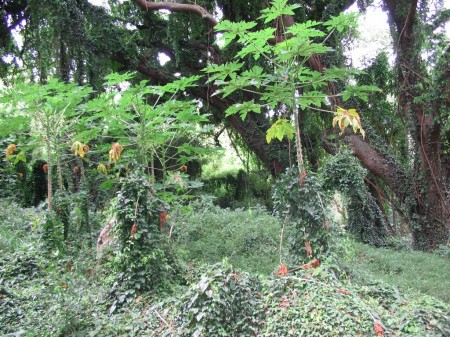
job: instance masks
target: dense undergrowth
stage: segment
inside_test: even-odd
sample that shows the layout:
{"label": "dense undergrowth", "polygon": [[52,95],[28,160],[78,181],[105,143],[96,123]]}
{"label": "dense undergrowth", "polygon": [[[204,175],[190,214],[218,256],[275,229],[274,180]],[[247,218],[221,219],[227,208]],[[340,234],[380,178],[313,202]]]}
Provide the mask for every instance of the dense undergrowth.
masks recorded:
{"label": "dense undergrowth", "polygon": [[[87,244],[79,249],[60,250],[43,245],[41,239],[43,214],[35,209],[23,209],[11,202],[1,202],[3,211],[0,220],[1,245],[0,270],[0,335],[31,336],[433,336],[450,336],[450,308],[447,297],[442,295],[450,277],[448,258],[437,255],[369,248],[342,237],[332,240],[330,251],[317,268],[297,262],[283,254],[283,260],[291,271],[274,275],[274,270],[279,266],[279,222],[260,208],[235,211],[220,209],[205,202],[172,211],[173,234],[171,239],[183,269],[183,280],[170,289],[136,293],[131,296],[117,298],[111,293],[115,272],[111,267],[111,262],[97,263],[94,249]],[[414,278],[419,282],[407,281]]]}

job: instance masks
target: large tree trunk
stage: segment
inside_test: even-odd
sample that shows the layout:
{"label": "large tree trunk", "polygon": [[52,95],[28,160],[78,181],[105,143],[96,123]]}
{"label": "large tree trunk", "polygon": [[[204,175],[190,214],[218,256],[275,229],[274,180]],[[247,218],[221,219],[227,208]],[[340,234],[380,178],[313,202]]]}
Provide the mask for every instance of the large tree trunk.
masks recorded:
{"label": "large tree trunk", "polygon": [[412,197],[409,202],[411,214],[410,226],[413,237],[415,248],[423,250],[431,250],[442,244],[448,243],[449,219],[450,214],[444,188],[446,181],[441,168],[440,147],[440,123],[438,114],[441,102],[425,102],[418,99],[422,94],[428,93],[422,88],[427,88],[427,84],[424,79],[427,75],[424,70],[425,66],[420,58],[422,49],[417,36],[420,23],[417,17],[418,0],[386,0],[384,1],[393,29],[393,37],[396,44],[399,92],[398,97],[399,107],[409,128],[409,134],[411,138],[413,158],[411,163],[413,168],[411,177],[413,185]]}

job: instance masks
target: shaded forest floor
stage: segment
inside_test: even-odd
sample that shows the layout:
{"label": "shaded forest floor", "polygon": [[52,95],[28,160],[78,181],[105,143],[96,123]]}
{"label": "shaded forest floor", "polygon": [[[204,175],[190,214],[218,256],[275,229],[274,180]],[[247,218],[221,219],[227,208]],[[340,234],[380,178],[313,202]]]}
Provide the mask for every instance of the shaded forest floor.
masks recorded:
{"label": "shaded forest floor", "polygon": [[[14,203],[2,201],[0,205],[4,211],[0,216],[0,335],[15,336],[306,336],[450,336],[450,274],[448,253],[442,250],[441,255],[412,252],[405,247],[400,250],[372,247],[358,243],[341,234],[333,238],[330,252],[317,268],[301,268],[286,275],[273,275],[279,264],[279,222],[262,208],[227,210],[211,205],[202,205],[202,212],[188,212],[182,209],[173,211],[172,216],[177,225],[173,232],[173,249],[179,261],[182,276],[179,283],[172,283],[151,293],[134,293],[125,297],[114,292],[114,261],[97,264],[93,245],[87,240],[82,244],[61,250],[44,245],[41,226],[45,213],[34,209],[23,209]],[[283,246],[281,259],[292,269],[300,264],[288,255],[287,238]]]}

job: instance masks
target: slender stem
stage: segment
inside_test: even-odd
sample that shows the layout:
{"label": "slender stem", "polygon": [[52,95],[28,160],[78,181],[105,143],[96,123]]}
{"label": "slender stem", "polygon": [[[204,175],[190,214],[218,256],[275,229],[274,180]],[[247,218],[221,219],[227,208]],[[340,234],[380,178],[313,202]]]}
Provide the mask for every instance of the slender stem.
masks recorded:
{"label": "slender stem", "polygon": [[52,168],[51,155],[51,145],[49,135],[49,133],[47,133],[46,143],[47,147],[47,177],[48,183],[47,181],[48,197],[48,201],[47,199],[48,207],[48,212],[52,212],[52,181],[51,172]]}
{"label": "slender stem", "polygon": [[299,120],[298,113],[298,108],[294,106],[294,118],[295,122],[296,140],[296,150],[298,166],[299,174],[299,180],[301,184],[302,176],[303,178],[305,173],[304,164],[304,160],[302,150],[301,137]]}

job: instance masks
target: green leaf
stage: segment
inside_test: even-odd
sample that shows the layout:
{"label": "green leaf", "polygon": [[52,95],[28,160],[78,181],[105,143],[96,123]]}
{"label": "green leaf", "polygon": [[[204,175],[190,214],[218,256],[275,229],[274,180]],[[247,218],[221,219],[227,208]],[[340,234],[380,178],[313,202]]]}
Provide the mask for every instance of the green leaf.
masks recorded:
{"label": "green leaf", "polygon": [[196,82],[201,78],[201,76],[195,75],[196,76],[184,77],[182,78],[169,83],[163,86],[157,86],[156,88],[160,90],[162,94],[160,94],[161,97],[163,93],[173,93],[186,90],[187,88],[197,86]]}
{"label": "green leaf", "polygon": [[315,106],[321,106],[322,103],[324,103],[326,96],[324,93],[316,91],[308,91],[310,92],[305,92],[297,98],[297,103],[301,105],[303,109],[304,108],[308,106],[314,105]]}
{"label": "green leaf", "polygon": [[294,38],[287,40],[283,43],[277,44],[275,48],[277,55],[277,59],[282,62],[283,61],[287,61],[294,58],[298,56],[307,58],[315,54],[322,54],[331,51],[332,49],[320,43],[312,43],[310,40],[298,37],[300,38]]}
{"label": "green leaf", "polygon": [[332,16],[330,20],[324,22],[323,26],[328,26],[327,28],[329,31],[333,29],[335,29],[343,33],[344,29],[352,27],[355,28],[357,27],[357,19],[359,15],[359,13],[346,13],[342,12],[337,16]]}
{"label": "green leaf", "polygon": [[106,85],[110,87],[115,86],[121,83],[132,80],[135,76],[136,72],[128,72],[120,74],[116,72],[106,75],[105,78],[106,80],[105,85]]}
{"label": "green leaf", "polygon": [[245,46],[238,52],[237,56],[240,58],[244,58],[246,55],[251,54],[255,60],[258,60],[262,54],[268,54],[272,52],[273,47],[266,42],[273,37],[275,30],[274,28],[268,28],[266,29],[254,32],[250,32],[241,37],[238,42],[243,44]]}
{"label": "green leaf", "polygon": [[244,63],[230,62],[231,63],[226,63],[221,65],[213,64],[207,66],[203,71],[210,75],[207,81],[207,83],[209,83],[217,79],[224,81],[227,77],[231,77],[235,76],[236,72],[240,70],[243,67]]}
{"label": "green leaf", "polygon": [[261,113],[261,106],[258,104],[254,103],[254,100],[242,103],[237,103],[233,105],[226,110],[225,115],[227,117],[234,114],[239,113],[242,120],[244,120],[249,112]]}
{"label": "green leaf", "polygon": [[222,95],[224,98],[228,96],[235,91],[238,90],[242,89],[249,86],[251,86],[254,84],[249,83],[245,77],[240,76],[238,77],[233,77],[229,82],[217,81],[216,82],[217,85],[222,85],[222,89],[218,90],[217,92],[212,95],[214,95],[218,93],[222,93]]}
{"label": "green leaf", "polygon": [[381,91],[378,87],[374,86],[358,86],[348,85],[345,90],[341,93],[343,100],[346,101],[351,98],[354,97],[358,97],[364,101],[365,102],[367,102],[369,93],[374,92],[379,92]]}
{"label": "green leaf", "polygon": [[14,165],[15,165],[20,162],[26,163],[26,157],[24,151],[19,152],[15,157],[14,160]]}
{"label": "green leaf", "polygon": [[259,19],[264,19],[264,23],[267,23],[275,20],[283,15],[293,15],[296,13],[293,11],[301,6],[297,4],[291,5],[287,5],[287,0],[275,0],[271,2],[271,6],[269,8],[262,10],[262,14]]}
{"label": "green leaf", "polygon": [[247,81],[250,86],[254,86],[258,89],[262,83],[267,79],[267,74],[265,74],[263,68],[262,68],[258,66],[254,66],[252,69],[244,71],[241,75]]}
{"label": "green leaf", "polygon": [[324,78],[327,80],[337,80],[346,79],[350,76],[352,75],[356,75],[364,73],[364,71],[362,71],[354,69],[340,68],[334,66],[330,68],[326,68],[324,71]]}
{"label": "green leaf", "polygon": [[266,101],[273,104],[274,105],[271,105],[272,108],[280,102],[286,102],[292,99],[292,89],[283,83],[280,84],[276,83],[272,85],[267,87],[266,91],[261,95],[261,100]]}
{"label": "green leaf", "polygon": [[293,138],[295,134],[295,129],[294,127],[289,120],[280,118],[267,130],[266,137],[267,142],[269,143],[275,138],[277,138],[280,142],[285,136],[289,139]]}
{"label": "green leaf", "polygon": [[307,87],[311,86],[315,89],[322,87],[327,84],[325,79],[321,72],[311,70],[311,69],[304,67],[303,67],[298,70],[298,79],[301,83],[300,87]]}
{"label": "green leaf", "polygon": [[287,33],[290,33],[301,38],[321,37],[325,35],[325,33],[319,30],[310,28],[321,24],[319,22],[308,20],[307,22],[303,23],[297,23],[288,28]]}
{"label": "green leaf", "polygon": [[237,36],[241,36],[249,30],[256,26],[256,22],[247,22],[243,21],[239,22],[231,22],[225,19],[215,26],[215,30],[223,33],[224,44],[223,47],[227,46],[230,42],[234,40]]}

